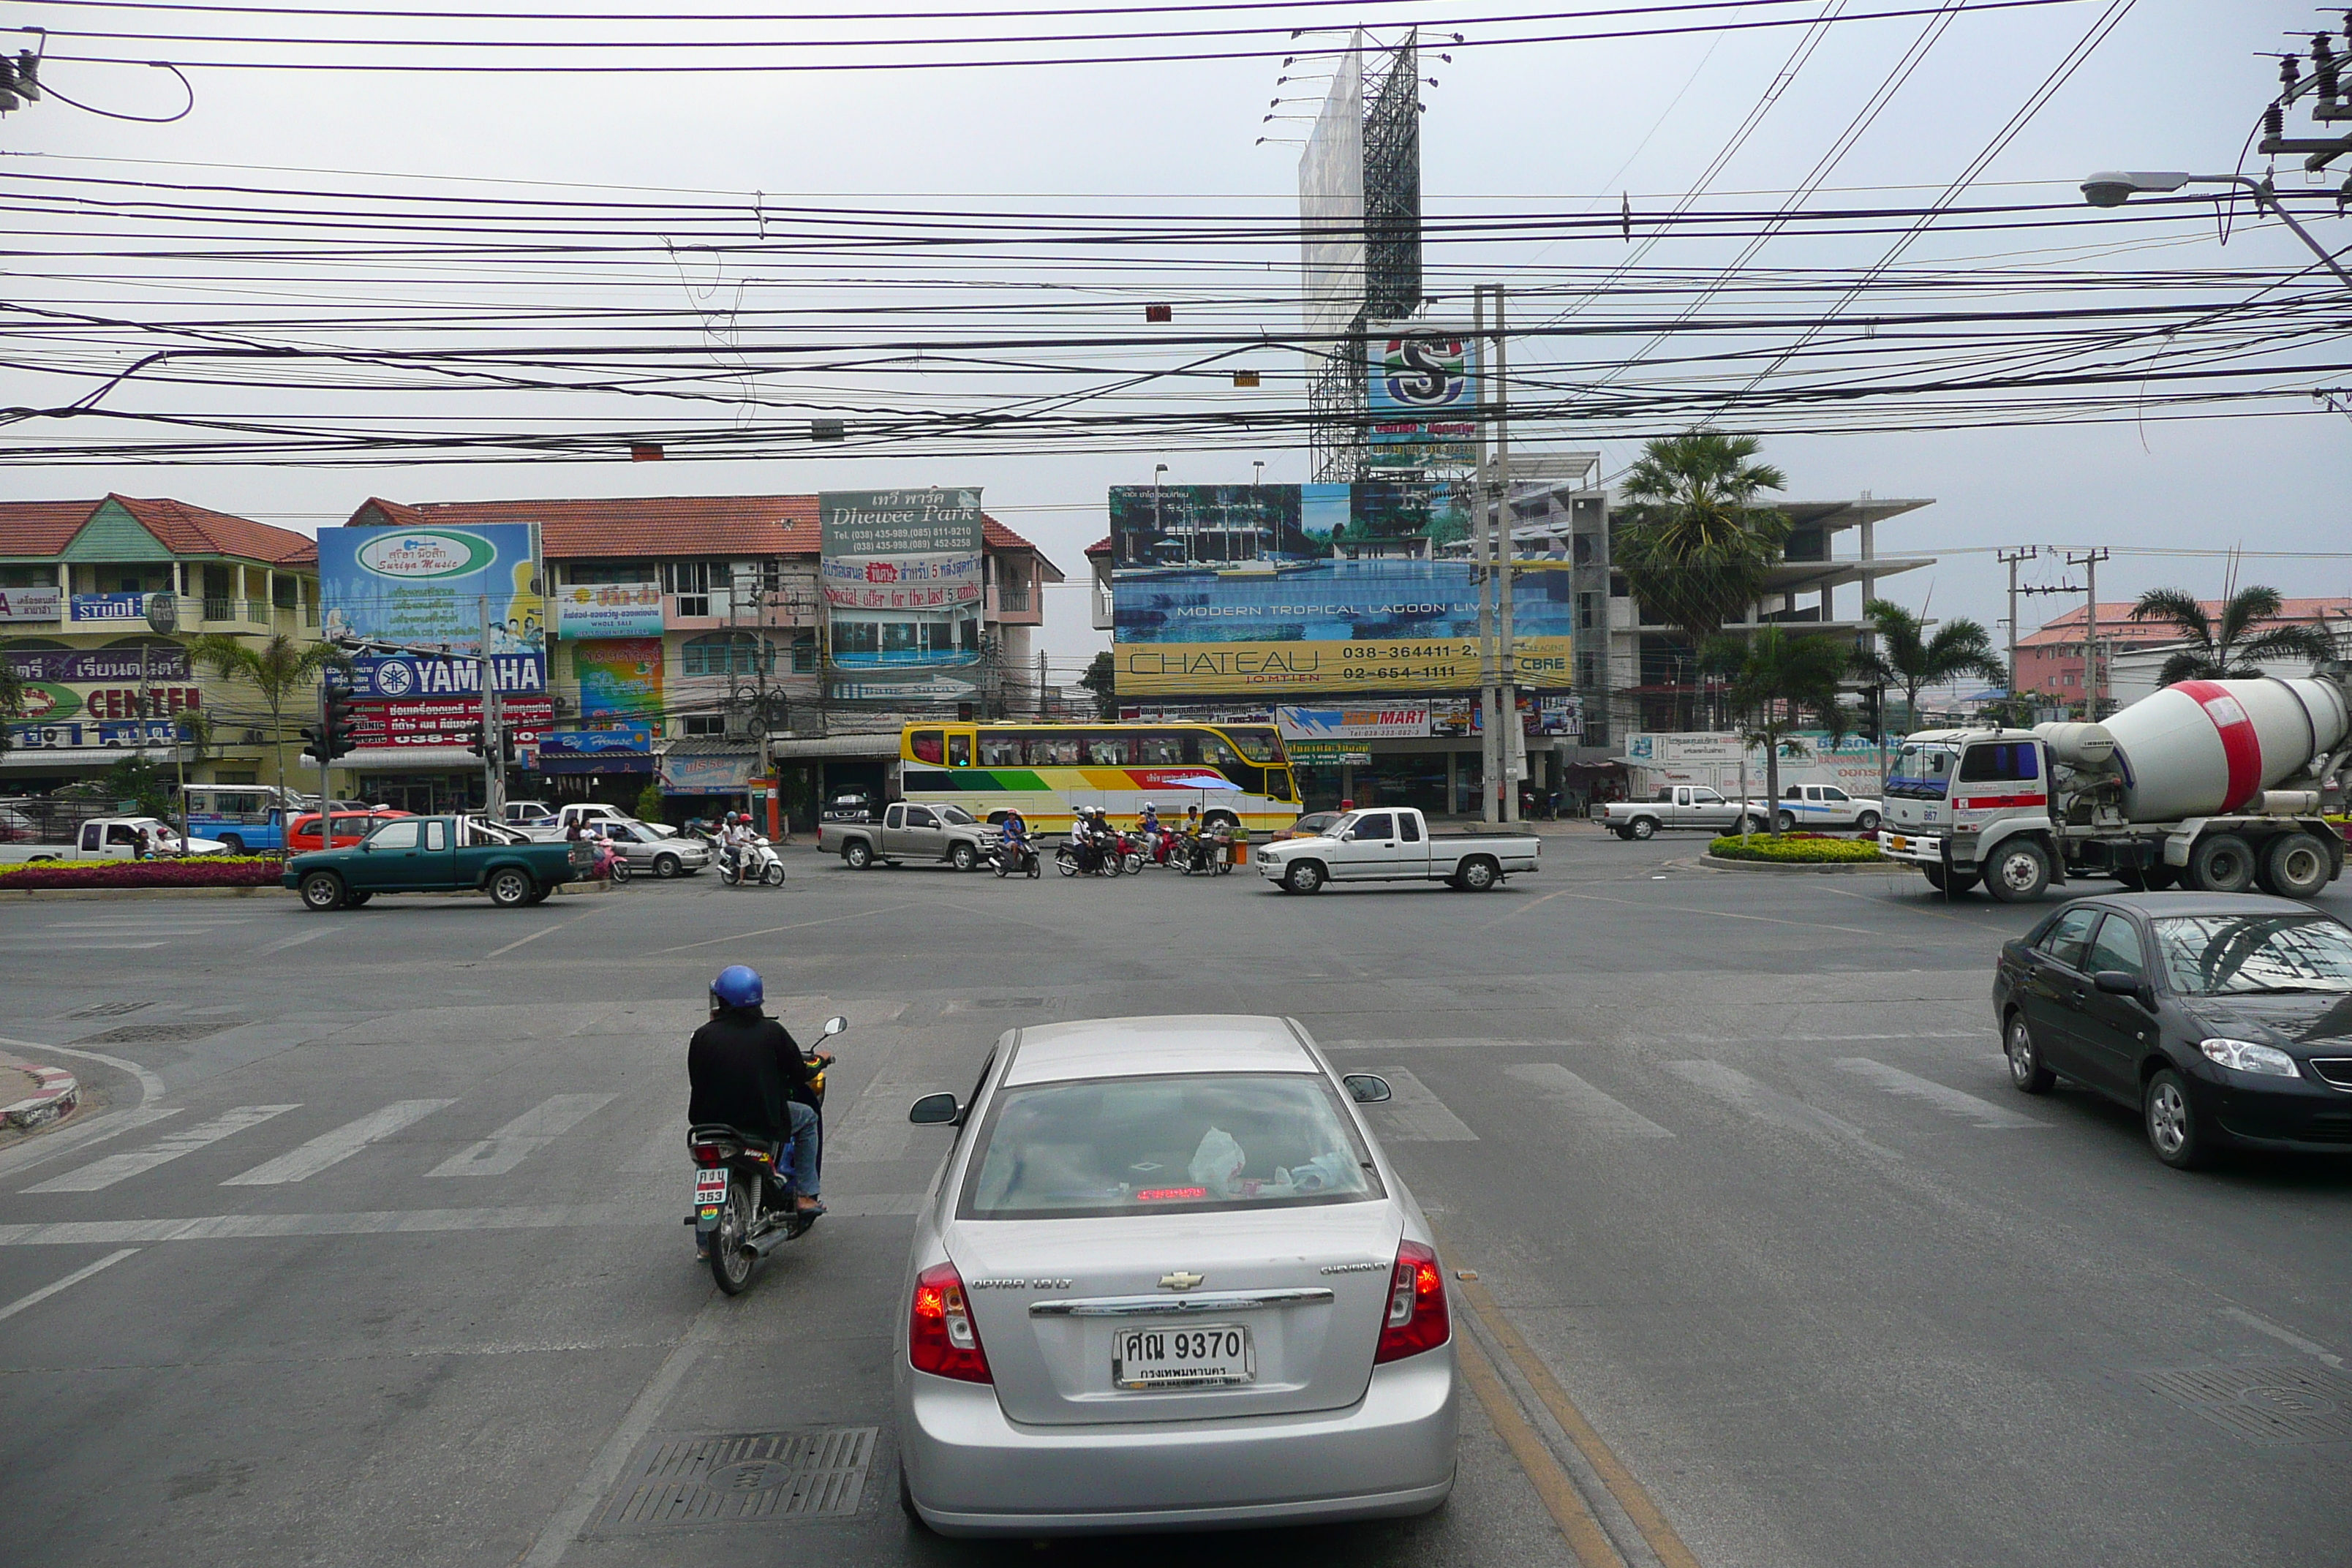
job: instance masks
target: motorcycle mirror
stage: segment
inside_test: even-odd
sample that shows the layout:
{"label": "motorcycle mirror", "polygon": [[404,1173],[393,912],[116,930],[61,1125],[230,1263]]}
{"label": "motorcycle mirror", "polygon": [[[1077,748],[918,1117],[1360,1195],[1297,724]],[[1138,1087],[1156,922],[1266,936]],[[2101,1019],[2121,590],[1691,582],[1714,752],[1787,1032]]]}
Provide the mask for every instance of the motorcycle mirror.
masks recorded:
{"label": "motorcycle mirror", "polygon": [[954,1094],[943,1091],[920,1097],[909,1109],[908,1122],[919,1125],[942,1125],[954,1123],[961,1114]]}
{"label": "motorcycle mirror", "polygon": [[822,1036],[826,1037],[842,1033],[848,1027],[848,1021],[845,1016],[835,1016],[827,1020],[823,1028]]}
{"label": "motorcycle mirror", "polygon": [[1350,1074],[1343,1076],[1343,1082],[1354,1100],[1359,1103],[1374,1103],[1389,1100],[1391,1097],[1391,1088],[1386,1079],[1375,1074]]}

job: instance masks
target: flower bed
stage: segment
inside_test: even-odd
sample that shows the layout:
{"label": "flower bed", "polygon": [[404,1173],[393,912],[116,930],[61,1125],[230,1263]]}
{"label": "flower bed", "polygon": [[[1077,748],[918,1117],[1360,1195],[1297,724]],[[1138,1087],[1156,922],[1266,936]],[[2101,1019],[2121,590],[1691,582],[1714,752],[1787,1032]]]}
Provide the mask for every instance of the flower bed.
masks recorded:
{"label": "flower bed", "polygon": [[1878,862],[1883,858],[1874,841],[1808,836],[1758,835],[1747,837],[1728,836],[1714,839],[1707,853],[1717,858],[1787,864],[1837,864]]}
{"label": "flower bed", "polygon": [[87,861],[57,860],[0,868],[0,891],[41,889],[263,887],[278,885],[284,865],[278,857],[215,855],[174,859]]}

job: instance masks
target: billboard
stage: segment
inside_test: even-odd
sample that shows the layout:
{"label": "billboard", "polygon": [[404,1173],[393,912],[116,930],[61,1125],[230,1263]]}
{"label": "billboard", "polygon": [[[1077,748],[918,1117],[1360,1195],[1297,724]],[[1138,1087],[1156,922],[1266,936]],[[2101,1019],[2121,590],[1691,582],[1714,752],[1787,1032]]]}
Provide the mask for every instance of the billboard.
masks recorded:
{"label": "billboard", "polygon": [[1297,171],[1302,245],[1304,325],[1309,335],[1349,332],[1365,302],[1364,164],[1361,37],[1358,34],[1339,56],[1334,80],[1303,150]]}
{"label": "billboard", "polygon": [[[1119,697],[1295,692],[1455,691],[1479,684],[1478,579],[1461,548],[1468,537],[1469,488],[1461,484],[1375,482],[1349,485],[1117,488],[1110,492],[1114,663]],[[1515,581],[1515,641],[1521,685],[1560,688],[1570,683],[1573,601],[1566,563],[1522,561]]]}
{"label": "billboard", "polygon": [[1457,322],[1374,323],[1368,330],[1369,363],[1367,367],[1369,459],[1375,467],[1471,468],[1477,463],[1477,428],[1474,416],[1478,396],[1475,342],[1468,326]]}
{"label": "billboard", "polygon": [[49,729],[68,721],[134,721],[140,718],[142,682],[149,720],[202,705],[202,697],[186,647],[151,644],[142,672],[141,649],[134,647],[81,650],[54,649],[9,649],[2,656],[21,684],[21,708],[16,717]]}
{"label": "billboard", "polygon": [[[483,665],[473,659],[403,655],[356,657],[344,681],[355,698],[394,700],[479,694]],[[493,689],[502,693],[536,693],[547,690],[544,655],[531,653],[494,656],[488,663]]]}
{"label": "billboard", "polygon": [[0,622],[48,622],[60,620],[65,615],[63,591],[56,586],[0,587]]}
{"label": "billboard", "polygon": [[147,595],[141,593],[114,593],[110,594],[74,594],[69,596],[69,621],[80,623],[145,623]]}
{"label": "billboard", "polygon": [[820,492],[821,583],[828,612],[830,660],[836,669],[859,672],[861,680],[836,684],[835,693],[893,684],[886,671],[908,671],[908,689],[940,684],[922,672],[979,662],[982,653],[983,520],[979,488]]}
{"label": "billboard", "polygon": [[573,668],[580,689],[583,716],[591,719],[618,717],[661,710],[665,665],[663,641],[657,637],[604,639],[573,645]]}
{"label": "billboard", "polygon": [[456,653],[542,653],[545,617],[530,524],[504,523],[454,527],[386,528],[346,527],[323,529],[319,535],[323,636],[331,640],[376,640],[401,644],[443,646]]}
{"label": "billboard", "polygon": [[566,640],[631,637],[661,637],[665,626],[663,595],[658,584],[649,583],[568,584],[551,591],[558,634]]}
{"label": "billboard", "polygon": [[[368,748],[464,746],[476,736],[481,717],[479,698],[445,698],[408,701],[364,700],[352,704],[353,731],[357,745]],[[551,697],[501,697],[500,714],[505,732],[519,744],[534,745],[553,722],[553,702]]]}

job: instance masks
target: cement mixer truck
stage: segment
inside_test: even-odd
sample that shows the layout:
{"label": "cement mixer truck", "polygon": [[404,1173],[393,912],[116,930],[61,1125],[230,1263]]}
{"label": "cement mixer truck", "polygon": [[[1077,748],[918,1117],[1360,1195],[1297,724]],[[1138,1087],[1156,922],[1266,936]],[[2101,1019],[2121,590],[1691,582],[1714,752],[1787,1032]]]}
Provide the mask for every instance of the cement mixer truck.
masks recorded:
{"label": "cement mixer truck", "polygon": [[1919,731],[1904,741],[1886,784],[1881,852],[1916,866],[1937,889],[1958,895],[1981,883],[1996,900],[2025,901],[2074,877],[2111,876],[2131,889],[2241,892],[2255,888],[2284,897],[2311,899],[2342,873],[2347,844],[2321,812],[2322,797],[2352,756],[2352,703],[2338,675],[2304,679],[2189,680],[2163,689],[2099,722]]}

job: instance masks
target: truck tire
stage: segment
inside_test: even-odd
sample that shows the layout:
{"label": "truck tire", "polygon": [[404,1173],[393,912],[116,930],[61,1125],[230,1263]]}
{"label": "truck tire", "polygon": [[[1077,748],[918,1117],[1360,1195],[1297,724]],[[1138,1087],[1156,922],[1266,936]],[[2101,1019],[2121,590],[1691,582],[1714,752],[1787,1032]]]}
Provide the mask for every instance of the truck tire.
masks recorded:
{"label": "truck tire", "polygon": [[1947,891],[1955,896],[1964,894],[1973,889],[1979,883],[1979,876],[1972,871],[1948,874],[1944,867],[1937,865],[1921,866],[1923,873],[1932,888],[1938,891]]}
{"label": "truck tire", "polygon": [[1480,892],[1491,890],[1500,883],[1501,876],[1498,864],[1486,856],[1475,856],[1461,863],[1457,871],[1457,885],[1466,891]]}
{"label": "truck tire", "polygon": [[519,868],[506,867],[492,873],[488,885],[490,900],[495,906],[504,909],[518,909],[527,905],[535,888],[534,880]]}
{"label": "truck tire", "polygon": [[2230,894],[2244,892],[2254,884],[2257,862],[2250,844],[2242,837],[2229,832],[2202,836],[2192,847],[2182,880],[2193,890]]}
{"label": "truck tire", "polygon": [[1785,834],[1794,830],[1797,825],[1795,815],[1788,810],[1780,810],[1774,816],[1773,828],[1776,833]]}
{"label": "truck tire", "polygon": [[1299,860],[1292,863],[1285,871],[1282,885],[1286,890],[1302,894],[1312,894],[1320,890],[1326,880],[1325,868],[1318,862],[1311,860]]}
{"label": "truck tire", "polygon": [[2264,890],[2284,898],[2305,900],[2317,896],[2327,885],[2333,868],[2329,851],[2322,842],[2307,832],[2296,831],[2282,835],[2273,840],[2263,856],[2260,880]]}
{"label": "truck tire", "polygon": [[950,858],[953,868],[959,872],[969,872],[978,865],[978,854],[973,846],[968,842],[959,841],[951,848]]}
{"label": "truck tire", "polygon": [[862,870],[870,868],[874,861],[874,856],[870,844],[863,838],[853,837],[845,843],[843,851],[843,858],[850,869]]}
{"label": "truck tire", "polygon": [[1987,891],[1999,902],[2024,902],[2040,897],[2052,879],[2049,855],[2037,841],[2021,837],[2009,840],[1998,846],[1985,864],[1984,878]]}
{"label": "truck tire", "polygon": [[300,896],[305,908],[316,912],[330,912],[342,908],[345,899],[345,889],[341,879],[331,872],[317,871],[305,876],[300,884]]}
{"label": "truck tire", "polygon": [[1865,811],[1857,817],[1855,825],[1858,831],[1865,835],[1875,835],[1881,825],[1882,819],[1879,813]]}
{"label": "truck tire", "polygon": [[1654,837],[1658,830],[1658,823],[1654,817],[1635,817],[1625,829],[1625,836],[1633,839],[1646,840]]}
{"label": "truck tire", "polygon": [[221,841],[224,847],[223,852],[229,856],[243,856],[246,852],[246,846],[240,836],[234,834],[228,834],[222,837]]}

